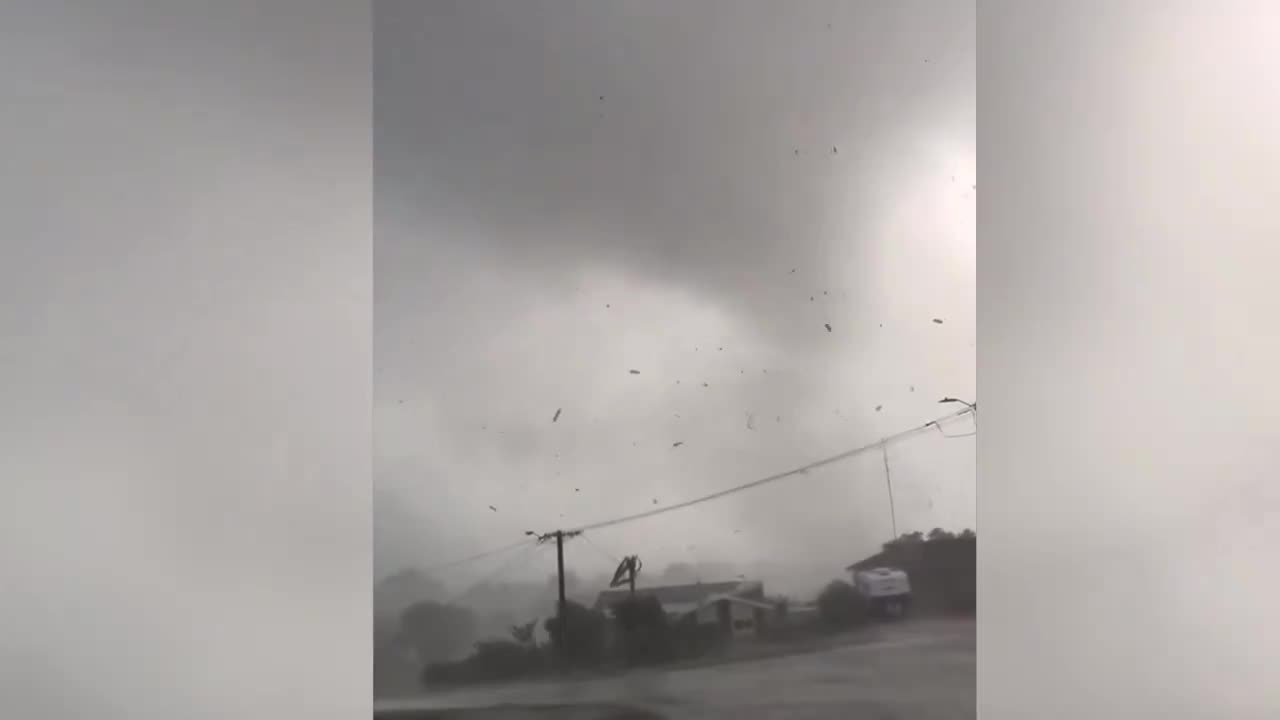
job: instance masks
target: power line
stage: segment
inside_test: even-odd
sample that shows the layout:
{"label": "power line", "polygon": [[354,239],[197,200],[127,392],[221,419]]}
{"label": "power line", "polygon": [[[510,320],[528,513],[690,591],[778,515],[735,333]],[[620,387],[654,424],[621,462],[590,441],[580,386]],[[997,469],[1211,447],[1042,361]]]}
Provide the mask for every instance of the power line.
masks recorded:
{"label": "power line", "polygon": [[964,409],[941,417],[919,426],[914,427],[886,437],[878,441],[812,462],[806,465],[679,503],[599,522],[588,524],[575,529],[576,533],[594,530],[652,517],[714,500],[794,476],[804,474],[812,470],[842,461],[863,453],[877,449],[933,427],[955,419],[973,412],[973,408],[967,405]]}
{"label": "power line", "polygon": [[534,551],[541,549],[544,545],[526,542],[521,544],[527,545],[524,551],[515,555],[492,572],[484,576],[475,582],[470,584],[467,588],[456,593],[449,599],[449,603],[453,603],[459,598],[467,594],[470,590],[488,583],[504,574],[514,566],[517,562],[526,558]]}
{"label": "power line", "polygon": [[526,539],[487,551],[441,563],[423,569],[423,572],[430,573],[483,559],[510,551],[525,545],[533,545],[537,542],[533,540]]}
{"label": "power line", "polygon": [[613,563],[614,570],[621,562],[619,558],[606,550],[604,548],[592,541],[588,535],[585,534],[580,537],[590,546],[608,560]]}

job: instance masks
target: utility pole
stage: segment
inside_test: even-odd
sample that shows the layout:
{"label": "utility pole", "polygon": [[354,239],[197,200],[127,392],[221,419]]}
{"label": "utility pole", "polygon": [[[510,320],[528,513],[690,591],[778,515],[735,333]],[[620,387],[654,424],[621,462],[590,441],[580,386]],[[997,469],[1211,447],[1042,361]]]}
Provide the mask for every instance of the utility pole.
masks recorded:
{"label": "utility pole", "polygon": [[881,447],[886,476],[886,481],[891,519],[891,524],[893,536],[891,540],[898,540],[898,534],[896,528],[896,514],[892,489],[890,469],[886,442],[882,442]]}
{"label": "utility pole", "polygon": [[564,532],[558,529],[554,534],[557,546],[558,597],[557,615],[561,630],[560,635],[563,636],[565,627],[565,612],[566,600],[564,570],[564,563],[563,546]]}
{"label": "utility pole", "polygon": [[556,616],[559,630],[554,639],[559,649],[563,650],[565,646],[565,637],[568,631],[566,613],[567,604],[565,582],[563,545],[565,540],[581,534],[581,530],[567,531],[558,530],[541,534],[526,530],[526,535],[535,536],[539,544],[555,539],[557,551],[557,575],[558,597]]}
{"label": "utility pole", "polygon": [[631,555],[623,558],[615,571],[614,576],[609,585],[610,588],[622,587],[625,583],[629,588],[629,595],[634,599],[635,593],[636,578],[642,566],[639,556]]}

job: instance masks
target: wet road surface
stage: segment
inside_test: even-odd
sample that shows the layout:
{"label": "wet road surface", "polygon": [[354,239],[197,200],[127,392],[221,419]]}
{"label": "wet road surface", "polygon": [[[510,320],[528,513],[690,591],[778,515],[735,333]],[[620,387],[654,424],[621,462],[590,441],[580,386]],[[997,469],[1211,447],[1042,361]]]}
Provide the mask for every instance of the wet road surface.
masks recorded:
{"label": "wet road surface", "polygon": [[[410,700],[379,702],[375,709],[393,712],[385,717],[473,720],[532,718],[638,720],[654,718],[759,720],[836,718],[845,720],[965,720],[976,717],[976,629],[972,621],[928,620],[883,627],[874,640],[817,652],[753,661],[679,670],[645,670],[614,677],[562,682],[540,682],[464,689]],[[437,713],[399,712],[447,708],[493,708],[485,712]],[[530,706],[545,706],[543,710],[519,709]]]}

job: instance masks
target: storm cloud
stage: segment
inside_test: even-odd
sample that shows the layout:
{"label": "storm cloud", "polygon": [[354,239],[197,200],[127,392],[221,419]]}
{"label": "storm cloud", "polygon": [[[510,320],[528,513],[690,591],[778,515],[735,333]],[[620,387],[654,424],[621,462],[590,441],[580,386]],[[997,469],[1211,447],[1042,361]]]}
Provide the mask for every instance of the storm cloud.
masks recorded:
{"label": "storm cloud", "polygon": [[[975,45],[972,4],[808,2],[786,7],[764,2],[381,2],[375,5],[375,554],[379,572],[448,559],[518,539],[523,531],[579,524],[675,502],[847,449],[939,416],[939,397],[974,397]],[[600,532],[600,541],[661,561],[812,562],[831,574],[890,535],[882,462],[878,454],[732,499]],[[974,525],[973,441],[926,436],[892,448],[901,530]],[[571,562],[592,563],[585,548]]]}

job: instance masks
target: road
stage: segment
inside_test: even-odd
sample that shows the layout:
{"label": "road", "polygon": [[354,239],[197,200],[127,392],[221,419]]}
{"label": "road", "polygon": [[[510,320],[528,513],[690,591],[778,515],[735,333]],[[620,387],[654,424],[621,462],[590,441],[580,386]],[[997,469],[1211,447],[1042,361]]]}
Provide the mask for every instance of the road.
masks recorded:
{"label": "road", "polygon": [[[924,620],[883,627],[873,639],[817,652],[768,659],[679,670],[645,670],[614,677],[564,682],[540,682],[464,689],[412,700],[378,703],[377,712],[393,711],[386,717],[470,719],[544,717],[621,718],[720,719],[753,720],[838,718],[842,720],[962,720],[976,717],[976,630],[973,621]],[[401,715],[397,710],[427,710],[445,708],[473,708],[507,706],[502,712],[443,714],[428,712]],[[529,706],[559,706],[542,712],[516,709]],[[578,706],[579,712],[572,712],[564,706]],[[618,706],[635,709],[630,713],[619,710]]]}

